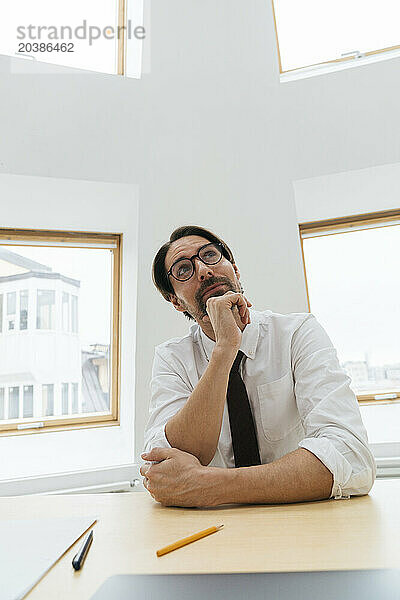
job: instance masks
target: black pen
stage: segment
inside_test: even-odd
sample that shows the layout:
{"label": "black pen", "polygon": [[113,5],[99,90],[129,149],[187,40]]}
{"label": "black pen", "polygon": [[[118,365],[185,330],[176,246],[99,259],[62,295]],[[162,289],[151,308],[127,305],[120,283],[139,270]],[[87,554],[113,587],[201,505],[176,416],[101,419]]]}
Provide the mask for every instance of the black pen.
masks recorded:
{"label": "black pen", "polygon": [[93,540],[93,531],[92,529],[86,537],[79,551],[74,557],[72,561],[72,565],[75,570],[80,570],[83,565],[87,555],[90,547]]}

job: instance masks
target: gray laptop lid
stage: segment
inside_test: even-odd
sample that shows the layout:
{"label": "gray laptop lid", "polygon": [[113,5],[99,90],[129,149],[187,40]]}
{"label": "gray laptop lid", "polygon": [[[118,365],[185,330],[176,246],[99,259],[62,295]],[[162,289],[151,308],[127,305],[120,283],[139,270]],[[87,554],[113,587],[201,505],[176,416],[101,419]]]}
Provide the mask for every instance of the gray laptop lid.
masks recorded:
{"label": "gray laptop lid", "polygon": [[400,600],[400,570],[363,570],[361,571],[339,571],[280,573],[195,574],[191,575],[118,575],[108,578],[91,599],[94,600],[233,600],[319,600]]}

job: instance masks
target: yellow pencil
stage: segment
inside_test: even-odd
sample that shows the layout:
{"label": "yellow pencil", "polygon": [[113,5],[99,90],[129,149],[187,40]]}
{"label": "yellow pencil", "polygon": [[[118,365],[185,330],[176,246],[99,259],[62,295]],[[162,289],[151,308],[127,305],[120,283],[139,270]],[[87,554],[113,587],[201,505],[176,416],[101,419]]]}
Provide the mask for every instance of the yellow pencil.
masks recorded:
{"label": "yellow pencil", "polygon": [[216,532],[221,529],[224,525],[222,524],[217,526],[213,526],[187,537],[177,541],[161,549],[156,551],[158,557],[168,553],[172,551],[204,537]]}

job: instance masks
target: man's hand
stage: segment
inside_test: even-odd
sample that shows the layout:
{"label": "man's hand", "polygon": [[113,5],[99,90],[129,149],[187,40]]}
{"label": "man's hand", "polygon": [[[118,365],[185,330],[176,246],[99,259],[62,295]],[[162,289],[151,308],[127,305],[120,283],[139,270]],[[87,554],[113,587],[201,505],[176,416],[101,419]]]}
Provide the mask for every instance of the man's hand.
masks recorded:
{"label": "man's hand", "polygon": [[242,468],[227,468],[205,467],[192,455],[174,448],[155,448],[149,453],[141,455],[144,460],[162,462],[151,465],[143,465],[140,470],[145,479],[144,484],[154,499],[166,506],[207,507],[228,504],[275,504],[310,501],[330,498],[333,482],[333,475],[323,463],[310,451],[300,448],[270,463]]}
{"label": "man's hand", "polygon": [[144,485],[155,500],[166,506],[178,506],[191,507],[208,506],[212,505],[211,490],[204,484],[207,468],[201,465],[197,458],[190,454],[174,448],[154,448],[151,452],[142,454],[142,458],[147,461],[161,461],[156,464],[141,466],[140,473],[145,477]]}
{"label": "man's hand", "polygon": [[249,307],[252,305],[242,294],[229,291],[224,294],[225,295],[210,297],[207,301],[206,305],[207,315],[202,318],[205,323],[210,322],[214,330],[216,345],[226,348],[230,347],[237,352],[240,346],[243,329],[250,321]]}

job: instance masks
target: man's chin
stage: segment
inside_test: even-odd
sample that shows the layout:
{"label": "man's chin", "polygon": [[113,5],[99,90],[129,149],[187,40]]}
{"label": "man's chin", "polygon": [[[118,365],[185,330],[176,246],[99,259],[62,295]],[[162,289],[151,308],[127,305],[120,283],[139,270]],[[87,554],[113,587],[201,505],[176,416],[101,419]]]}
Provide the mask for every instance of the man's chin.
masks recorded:
{"label": "man's chin", "polygon": [[208,315],[207,314],[206,307],[206,303],[209,298],[214,297],[218,297],[224,295],[227,291],[231,291],[228,289],[230,288],[226,289],[221,288],[211,292],[210,294],[206,296],[205,300],[202,298],[199,302],[199,310],[200,320],[202,320],[204,316]]}

